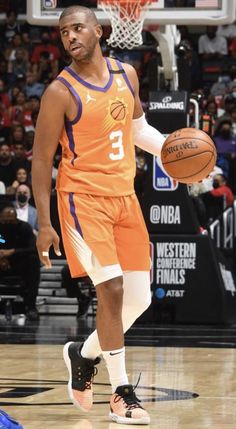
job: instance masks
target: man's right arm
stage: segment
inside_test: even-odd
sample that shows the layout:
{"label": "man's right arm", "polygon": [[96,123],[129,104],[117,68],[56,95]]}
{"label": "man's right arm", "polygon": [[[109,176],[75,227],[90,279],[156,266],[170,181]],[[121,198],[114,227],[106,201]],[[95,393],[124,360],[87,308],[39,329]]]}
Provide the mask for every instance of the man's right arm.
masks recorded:
{"label": "man's right arm", "polygon": [[39,226],[38,249],[40,258],[43,263],[49,267],[50,265],[48,258],[42,258],[42,251],[48,251],[50,246],[53,244],[55,250],[59,251],[59,239],[56,233],[51,226],[50,213],[51,180],[53,160],[64,125],[64,119],[67,109],[69,101],[69,94],[67,89],[59,81],[54,81],[47,89],[42,97],[39,115],[37,121],[33,148],[32,171],[32,185],[35,202],[38,214]]}

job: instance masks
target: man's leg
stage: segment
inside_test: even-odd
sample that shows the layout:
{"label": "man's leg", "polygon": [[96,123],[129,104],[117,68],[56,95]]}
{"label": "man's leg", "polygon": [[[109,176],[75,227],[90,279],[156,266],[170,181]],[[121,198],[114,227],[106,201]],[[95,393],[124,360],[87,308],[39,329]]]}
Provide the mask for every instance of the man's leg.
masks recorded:
{"label": "man's leg", "polygon": [[[122,320],[124,333],[132,326],[134,322],[149,306],[151,302],[150,277],[150,273],[145,271],[130,271],[123,274],[123,287],[124,293],[123,297]],[[95,330],[85,341],[81,351],[82,356],[86,357],[90,359],[94,359],[102,353],[101,347],[99,342],[97,330]]]}
{"label": "man's leg", "polygon": [[[124,339],[122,321],[126,330],[131,326],[134,321],[150,304],[151,299],[150,288],[150,277],[149,272],[129,272],[124,274],[124,304],[122,305],[123,288],[122,287],[122,277],[118,277],[114,279],[101,283],[97,284],[96,289],[98,298],[97,327],[99,334],[101,331],[101,342],[96,331],[88,337],[84,345],[79,351],[80,356],[86,361],[93,363],[96,356],[102,353],[106,363],[113,391],[111,408],[112,408],[111,418],[119,423],[132,424],[148,424],[150,420],[148,414],[141,407],[133,391],[132,386],[128,384],[128,380],[125,368],[125,358]],[[81,400],[75,388],[73,398],[70,394],[70,396],[74,404],[78,406],[77,401],[73,400],[76,394],[80,402]],[[92,405],[92,399],[90,394],[90,402],[89,409]],[[71,357],[75,360],[75,354]],[[121,308],[122,310],[122,319],[121,318]],[[117,403],[119,410],[117,412]],[[120,404],[126,404],[121,407]],[[125,416],[128,411],[128,417]],[[66,358],[67,362],[68,367],[68,358]],[[128,405],[124,401],[128,401]],[[85,406],[81,409],[85,410]]]}
{"label": "man's leg", "polygon": [[37,254],[35,253],[22,255],[18,254],[12,256],[11,261],[12,269],[23,278],[23,293],[24,303],[26,311],[27,316],[29,320],[38,320],[39,316],[38,312],[36,308],[36,298],[37,298],[40,279],[40,262]]}

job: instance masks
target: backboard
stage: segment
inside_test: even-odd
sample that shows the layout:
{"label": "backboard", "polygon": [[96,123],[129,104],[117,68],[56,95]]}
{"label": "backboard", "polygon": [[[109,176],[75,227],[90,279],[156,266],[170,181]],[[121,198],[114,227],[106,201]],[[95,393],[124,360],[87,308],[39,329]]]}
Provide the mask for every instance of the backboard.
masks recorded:
{"label": "backboard", "polygon": [[[236,0],[155,0],[145,18],[145,26],[158,24],[163,25],[169,24],[186,25],[221,25],[231,23],[235,20]],[[101,25],[109,25],[109,20],[106,15],[99,7],[96,0],[84,0],[78,1],[72,0],[27,0],[27,20],[30,24],[37,25],[57,25],[60,14],[63,8],[71,5],[78,4],[93,8]]]}

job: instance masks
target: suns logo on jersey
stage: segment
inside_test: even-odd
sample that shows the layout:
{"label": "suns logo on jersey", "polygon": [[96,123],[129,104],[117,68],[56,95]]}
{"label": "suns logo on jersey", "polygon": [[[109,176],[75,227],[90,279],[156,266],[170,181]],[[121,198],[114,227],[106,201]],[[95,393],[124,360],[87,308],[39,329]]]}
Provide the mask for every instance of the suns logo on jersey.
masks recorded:
{"label": "suns logo on jersey", "polygon": [[124,100],[116,97],[116,99],[110,100],[108,109],[109,115],[113,120],[117,122],[122,122],[124,125],[125,123],[126,117],[128,113],[128,107]]}

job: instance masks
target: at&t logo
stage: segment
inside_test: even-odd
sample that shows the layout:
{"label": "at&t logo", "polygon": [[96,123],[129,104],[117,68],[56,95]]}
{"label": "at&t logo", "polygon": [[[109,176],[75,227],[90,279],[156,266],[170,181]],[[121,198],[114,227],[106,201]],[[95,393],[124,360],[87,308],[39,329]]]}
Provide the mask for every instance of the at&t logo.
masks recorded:
{"label": "at&t logo", "polygon": [[177,289],[178,290],[170,289],[166,291],[165,290],[164,288],[157,288],[155,291],[155,297],[158,299],[162,299],[166,297],[167,298],[183,298],[185,293],[185,290],[181,290]]}

